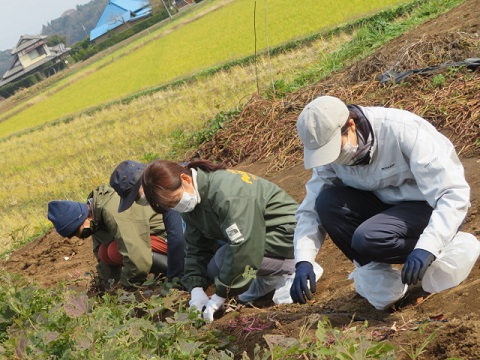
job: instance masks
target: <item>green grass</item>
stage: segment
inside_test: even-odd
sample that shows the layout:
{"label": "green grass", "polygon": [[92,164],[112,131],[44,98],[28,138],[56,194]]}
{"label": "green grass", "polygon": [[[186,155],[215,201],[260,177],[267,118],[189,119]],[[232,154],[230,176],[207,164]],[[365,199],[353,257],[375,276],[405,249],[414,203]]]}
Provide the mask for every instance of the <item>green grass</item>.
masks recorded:
{"label": "green grass", "polygon": [[[20,110],[10,111],[11,116],[3,115],[0,125],[0,137],[4,137],[22,130],[77,113],[94,106],[127,96],[134,92],[163,84],[221,63],[247,56],[255,52],[255,38],[258,51],[267,47],[273,47],[289,40],[317,32],[322,29],[329,28],[392,5],[404,2],[397,0],[329,0],[322,1],[310,0],[294,3],[288,0],[267,0],[261,1],[237,0],[232,2],[228,2],[222,7],[159,37],[152,41],[146,41],[155,36],[154,32],[146,38],[128,46],[128,56],[122,56],[123,50],[107,56],[98,64],[93,63],[74,79],[65,79],[58,85],[60,89],[51,89],[52,95],[44,93],[29,101],[29,106]],[[216,1],[211,6],[223,3]],[[158,29],[159,34],[166,30]]]}

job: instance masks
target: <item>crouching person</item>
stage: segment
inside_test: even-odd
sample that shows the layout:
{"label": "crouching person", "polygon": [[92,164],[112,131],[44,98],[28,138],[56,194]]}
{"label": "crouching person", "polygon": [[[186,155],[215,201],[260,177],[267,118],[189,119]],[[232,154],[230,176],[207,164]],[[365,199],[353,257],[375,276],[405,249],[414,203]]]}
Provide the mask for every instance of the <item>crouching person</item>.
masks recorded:
{"label": "crouching person", "polygon": [[[424,119],[408,111],[390,108],[345,105],[339,98],[321,95],[306,106],[297,120],[297,130],[304,147],[304,167],[313,170],[312,178],[306,185],[306,196],[296,213],[297,223],[295,239],[296,275],[290,292],[294,302],[304,303],[312,296],[307,281],[314,284],[316,280],[312,264],[327,234],[341,251],[356,265],[351,275],[357,292],[364,297],[377,309],[384,309],[404,295],[408,286],[423,280],[422,285],[426,291],[438,291],[457,285],[467,277],[479,254],[479,242],[473,235],[459,232],[469,207],[470,189],[465,179],[463,168],[451,142]],[[453,277],[448,279],[440,264],[445,261],[451,265],[448,271]],[[402,270],[394,269],[391,264],[403,264]]]}
{"label": "crouching person", "polygon": [[102,185],[91,192],[86,203],[67,201],[51,201],[48,205],[48,218],[53,224],[56,230],[61,236],[85,238],[92,237],[93,243],[93,252],[98,261],[97,267],[98,275],[104,286],[108,287],[112,284],[119,282],[125,289],[133,289],[145,281],[149,273],[165,274],[168,279],[181,278],[183,274],[183,250],[177,254],[177,261],[167,261],[167,255],[171,248],[184,248],[184,242],[181,218],[179,214],[173,211],[160,215],[155,213],[150,207],[133,204],[128,210],[118,213],[120,198],[112,187],[106,185]]}
{"label": "crouching person", "polygon": [[[142,187],[147,200],[154,210],[160,213],[173,209],[180,212],[186,225],[185,236],[186,246],[185,273],[182,282],[191,294],[190,306],[202,311],[204,320],[211,323],[215,312],[221,308],[228,297],[238,296],[241,301],[252,301],[274,291],[277,295],[287,288],[287,296],[275,297],[278,303],[292,302],[288,291],[294,270],[293,247],[293,236],[295,224],[295,212],[298,205],[287,193],[271,182],[246,172],[227,169],[222,165],[200,160],[181,165],[176,163],[162,160],[155,160],[146,167],[142,179]],[[204,291],[211,283],[215,283],[215,292],[210,298]],[[249,266],[253,271],[253,277],[243,275]],[[217,240],[225,241],[225,245],[217,247]]]}

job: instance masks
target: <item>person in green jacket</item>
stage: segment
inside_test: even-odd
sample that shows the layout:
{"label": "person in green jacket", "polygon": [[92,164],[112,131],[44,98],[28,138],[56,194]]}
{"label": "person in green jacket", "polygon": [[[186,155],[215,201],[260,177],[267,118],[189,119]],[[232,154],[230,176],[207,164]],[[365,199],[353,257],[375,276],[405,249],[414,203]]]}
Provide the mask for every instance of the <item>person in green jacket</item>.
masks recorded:
{"label": "person in green jacket", "polygon": [[[181,165],[174,162],[162,160],[156,160],[147,165],[142,177],[142,187],[146,198],[151,207],[160,214],[171,209],[181,212],[186,225],[185,234],[186,247],[185,264],[185,272],[182,283],[191,294],[190,306],[203,311],[203,318],[208,322],[212,322],[214,313],[222,307],[227,298],[237,295],[240,300],[245,302],[254,300],[272,291],[287,293],[287,298],[280,299],[278,303],[292,302],[289,294],[289,282],[295,270],[293,236],[296,223],[295,215],[298,205],[296,201],[277,185],[257,176],[241,171],[226,168],[222,165],[200,160]],[[215,294],[209,298],[204,290],[213,283],[215,284]],[[218,248],[217,244],[220,239],[226,244]],[[253,270],[254,276],[248,274],[249,267]]]}
{"label": "person in green jacket", "polygon": [[[126,211],[118,212],[121,199],[112,187],[105,184],[98,187],[91,192],[86,203],[61,200],[50,201],[48,205],[48,218],[53,224],[56,230],[61,236],[85,238],[92,237],[93,241],[93,252],[98,261],[97,269],[100,280],[107,287],[118,282],[126,289],[132,289],[142,284],[146,280],[148,273],[165,274],[169,280],[183,277],[183,255],[184,242],[182,224],[180,214],[173,211],[166,215],[177,219],[170,222],[170,237],[163,221],[165,217],[153,211],[150,207],[133,204]],[[168,242],[180,242],[181,253],[179,261],[170,263],[167,259]]]}

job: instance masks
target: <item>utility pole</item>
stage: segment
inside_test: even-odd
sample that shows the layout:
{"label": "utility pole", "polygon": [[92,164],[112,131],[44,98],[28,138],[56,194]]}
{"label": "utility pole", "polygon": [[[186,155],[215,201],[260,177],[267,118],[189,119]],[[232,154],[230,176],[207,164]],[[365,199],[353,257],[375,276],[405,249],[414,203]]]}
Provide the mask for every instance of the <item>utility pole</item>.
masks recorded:
{"label": "utility pole", "polygon": [[169,10],[164,1],[165,0],[161,0],[170,18],[172,18],[172,15],[171,15]]}
{"label": "utility pole", "polygon": [[86,35],[87,38],[89,35],[86,30],[86,29],[82,23],[81,25]]}

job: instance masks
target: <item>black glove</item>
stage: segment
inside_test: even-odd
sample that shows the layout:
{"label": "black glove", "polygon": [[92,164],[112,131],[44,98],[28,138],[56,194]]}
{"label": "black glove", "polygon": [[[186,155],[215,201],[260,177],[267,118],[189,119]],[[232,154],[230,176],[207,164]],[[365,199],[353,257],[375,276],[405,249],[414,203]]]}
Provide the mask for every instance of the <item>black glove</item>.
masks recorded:
{"label": "black glove", "polygon": [[[294,303],[297,302],[302,304],[306,303],[306,299],[310,300],[312,297],[311,291],[313,294],[316,290],[316,277],[313,269],[313,265],[307,261],[302,261],[296,264],[296,270],[294,279],[290,290],[290,294],[292,299]],[[310,290],[308,285],[307,280],[310,280]]]}
{"label": "black glove", "polygon": [[413,284],[414,286],[420,279],[421,281],[427,269],[430,265],[436,258],[433,254],[428,251],[421,249],[414,249],[408,256],[404,265],[402,269],[401,275],[403,283],[409,285]]}

